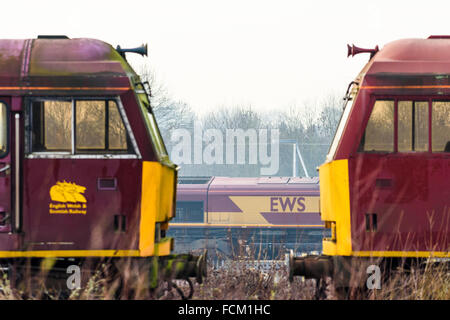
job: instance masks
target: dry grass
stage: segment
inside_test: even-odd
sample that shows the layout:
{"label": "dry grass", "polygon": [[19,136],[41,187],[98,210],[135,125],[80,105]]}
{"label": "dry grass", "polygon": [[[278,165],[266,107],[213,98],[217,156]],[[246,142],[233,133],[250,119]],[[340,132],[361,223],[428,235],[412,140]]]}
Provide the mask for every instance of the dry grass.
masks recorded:
{"label": "dry grass", "polygon": [[313,299],[315,290],[315,281],[302,281],[298,278],[291,284],[288,279],[288,270],[286,266],[282,265],[272,265],[270,268],[253,265],[249,262],[232,261],[225,266],[218,269],[214,269],[210,268],[208,277],[204,283],[200,285],[197,284],[194,293],[193,299],[238,300],[286,300]]}
{"label": "dry grass", "polygon": [[[255,264],[251,261],[229,261],[224,265],[215,269],[209,265],[208,278],[201,284],[194,283],[194,294],[192,299],[215,300],[302,300],[315,299],[316,285],[315,280],[306,280],[296,277],[293,283],[289,283],[287,266],[280,264],[273,264],[268,267],[262,267]],[[109,299],[180,299],[180,296],[173,287],[169,290],[167,282],[161,281],[157,291],[150,291],[137,270],[129,270],[134,277],[130,278],[126,290],[118,291],[119,284],[117,279],[108,279],[105,275],[104,264],[92,275],[81,289],[71,291],[52,288],[38,277],[28,279],[27,284],[35,288],[26,287],[12,289],[8,277],[4,274],[0,280],[0,299],[80,299],[84,300]],[[450,275],[448,263],[428,264],[423,269],[413,268],[408,271],[395,271],[388,280],[382,284],[381,290],[371,290],[362,294],[353,294],[349,299],[414,300],[450,300]],[[330,279],[322,298],[329,299],[338,299]],[[189,290],[188,282],[181,280],[175,280],[172,282],[187,294]]]}
{"label": "dry grass", "polygon": [[375,299],[390,300],[450,300],[450,272],[448,262],[444,263],[429,263],[423,268],[410,268],[412,269],[407,271],[401,270],[395,272],[387,282],[383,284],[381,290],[378,290],[372,294],[371,298]]}

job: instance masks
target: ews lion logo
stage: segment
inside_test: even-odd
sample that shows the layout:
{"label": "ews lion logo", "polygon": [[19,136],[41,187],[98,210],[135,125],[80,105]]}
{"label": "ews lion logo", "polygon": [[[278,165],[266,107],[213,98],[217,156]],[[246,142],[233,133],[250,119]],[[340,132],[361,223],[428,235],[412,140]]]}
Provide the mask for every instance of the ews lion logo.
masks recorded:
{"label": "ews lion logo", "polygon": [[82,194],[86,189],[85,187],[79,186],[74,183],[69,183],[65,181],[63,182],[59,182],[50,189],[50,194],[52,201],[63,202],[70,202],[74,203],[79,202],[85,203],[87,202],[86,198]]}
{"label": "ews lion logo", "polygon": [[85,192],[86,188],[70,182],[66,182],[65,179],[62,183],[58,181],[55,185],[50,188],[50,196],[52,201],[49,205],[49,214],[86,214],[87,210],[87,201],[83,193]]}

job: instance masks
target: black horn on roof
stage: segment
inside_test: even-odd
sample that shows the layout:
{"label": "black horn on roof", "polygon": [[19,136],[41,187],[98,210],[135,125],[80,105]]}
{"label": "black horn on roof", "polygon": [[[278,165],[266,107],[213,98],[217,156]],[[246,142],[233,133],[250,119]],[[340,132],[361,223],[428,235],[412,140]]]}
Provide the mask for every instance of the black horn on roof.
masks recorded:
{"label": "black horn on roof", "polygon": [[348,53],[347,57],[349,57],[351,55],[352,57],[357,54],[364,53],[368,53],[372,54],[369,56],[372,58],[374,54],[378,52],[379,50],[378,45],[373,49],[368,49],[360,48],[352,44],[352,46],[348,45],[347,44]]}
{"label": "black horn on roof", "polygon": [[130,52],[139,54],[143,56],[147,56],[148,51],[147,48],[147,44],[143,44],[139,47],[127,49],[128,48],[122,48],[118,45],[116,49],[117,53],[118,51],[120,55],[125,58],[125,53]]}

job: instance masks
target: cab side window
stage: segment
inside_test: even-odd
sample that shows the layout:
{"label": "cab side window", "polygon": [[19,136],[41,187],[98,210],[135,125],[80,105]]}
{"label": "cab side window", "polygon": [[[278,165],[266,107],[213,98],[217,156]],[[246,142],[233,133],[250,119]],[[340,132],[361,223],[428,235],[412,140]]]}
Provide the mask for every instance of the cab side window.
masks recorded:
{"label": "cab side window", "polygon": [[113,100],[62,100],[40,99],[31,102],[29,113],[29,151],[32,153],[47,152],[71,154],[120,153],[133,153],[124,123],[118,108],[117,103]]}
{"label": "cab side window", "polygon": [[[430,99],[422,101],[416,100],[376,100],[358,150],[360,152],[397,152],[401,153],[418,152],[431,152],[435,153],[450,152],[450,101],[438,101]],[[393,136],[396,131],[396,137]]]}
{"label": "cab side window", "polygon": [[8,127],[7,129],[8,120],[7,116],[8,114],[7,110],[7,106],[3,103],[0,102],[0,157],[6,156],[7,152],[7,145]]}
{"label": "cab side window", "polygon": [[106,109],[105,107],[106,101],[97,101],[76,101],[76,151],[104,150],[106,146],[105,139],[106,128],[105,124],[106,114]]}
{"label": "cab side window", "polygon": [[398,101],[398,152],[410,152],[414,151],[421,152],[428,152],[428,120],[429,122],[428,107],[429,103],[426,101]]}
{"label": "cab side window", "polygon": [[83,101],[76,101],[76,153],[94,151],[96,150],[101,151],[127,151],[127,140],[126,131],[118,110],[117,105],[114,101],[94,100],[87,100]]}
{"label": "cab side window", "polygon": [[363,136],[359,149],[359,151],[368,152],[394,152],[394,101],[388,100],[377,100],[375,103]]}
{"label": "cab side window", "polygon": [[108,111],[108,132],[109,150],[127,150],[128,148],[127,136],[126,129],[123,122],[118,109],[117,104],[113,101],[109,101],[107,109]]}
{"label": "cab side window", "polygon": [[433,101],[432,106],[432,152],[450,152],[450,101]]}
{"label": "cab side window", "polygon": [[37,152],[48,151],[62,151],[71,152],[71,121],[72,105],[70,101],[47,100],[45,101],[33,101],[31,108],[31,125],[33,129],[32,134],[32,150]]}

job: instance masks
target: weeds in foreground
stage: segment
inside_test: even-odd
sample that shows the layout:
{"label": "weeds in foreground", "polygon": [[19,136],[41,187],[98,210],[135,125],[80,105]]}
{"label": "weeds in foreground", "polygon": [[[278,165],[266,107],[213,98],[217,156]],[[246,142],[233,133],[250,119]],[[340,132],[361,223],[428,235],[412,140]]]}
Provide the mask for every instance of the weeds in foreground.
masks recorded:
{"label": "weeds in foreground", "polygon": [[[215,300],[308,300],[316,298],[316,281],[295,277],[292,283],[288,281],[288,268],[282,263],[266,265],[259,265],[249,261],[228,261],[224,265],[214,268],[210,265],[207,278],[202,284],[194,283],[194,293],[192,299]],[[171,284],[162,280],[157,290],[150,291],[145,283],[146,278],[135,271],[131,272],[134,276],[134,281],[127,284],[128,290],[124,291],[123,284],[119,279],[109,279],[100,267],[89,278],[82,288],[73,290],[56,289],[40,281],[29,281],[40,285],[32,291],[13,288],[7,275],[3,274],[0,278],[0,299],[80,299],[85,300],[108,299],[180,299],[180,296]],[[450,272],[448,268],[448,263],[429,263],[423,268],[414,268],[393,272],[388,280],[383,282],[380,290],[370,290],[361,295],[353,295],[349,299],[412,300],[450,300]],[[324,297],[328,299],[337,299],[331,279],[328,279]],[[173,279],[172,283],[187,294],[189,287],[186,281]]]}
{"label": "weeds in foreground", "polygon": [[292,284],[288,279],[288,268],[284,265],[273,265],[269,268],[260,266],[245,262],[233,261],[218,269],[211,269],[204,284],[196,284],[193,299],[220,300],[309,300],[314,298],[315,284],[313,280],[302,281],[300,278],[296,278]]}
{"label": "weeds in foreground", "polygon": [[384,300],[450,300],[450,271],[448,262],[444,263],[427,263],[423,269],[415,268],[411,268],[411,270],[400,270],[394,273],[389,280],[383,283],[381,290],[378,290],[372,294],[373,298]]}

